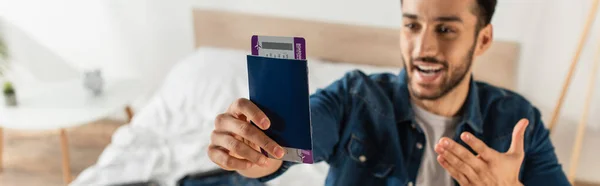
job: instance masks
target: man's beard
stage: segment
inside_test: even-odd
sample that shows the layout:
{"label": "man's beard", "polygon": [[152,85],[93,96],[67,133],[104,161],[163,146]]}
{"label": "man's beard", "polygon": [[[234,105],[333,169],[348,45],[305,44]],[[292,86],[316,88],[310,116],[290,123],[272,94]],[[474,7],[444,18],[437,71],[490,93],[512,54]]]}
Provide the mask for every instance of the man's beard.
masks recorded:
{"label": "man's beard", "polygon": [[[431,95],[424,95],[416,91],[412,87],[412,81],[408,73],[405,73],[408,84],[408,88],[411,93],[416,99],[423,100],[436,100],[444,96],[458,86],[465,78],[468,73],[472,63],[473,59],[474,51],[476,44],[476,42],[474,42],[470,50],[463,60],[464,62],[459,66],[454,71],[450,73],[448,77],[449,81],[443,81],[439,87],[438,91]],[[424,61],[440,63],[444,65],[448,70],[448,62],[441,62],[431,57],[425,57]],[[404,61],[404,69],[408,71],[413,69],[408,69],[406,64]],[[413,64],[414,59],[410,59],[411,64]]]}

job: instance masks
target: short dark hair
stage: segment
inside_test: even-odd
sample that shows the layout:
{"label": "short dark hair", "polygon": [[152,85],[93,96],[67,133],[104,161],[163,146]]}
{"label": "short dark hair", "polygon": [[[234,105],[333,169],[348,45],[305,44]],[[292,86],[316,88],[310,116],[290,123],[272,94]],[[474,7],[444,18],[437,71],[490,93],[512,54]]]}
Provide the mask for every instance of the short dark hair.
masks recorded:
{"label": "short dark hair", "polygon": [[482,28],[486,26],[491,23],[492,18],[495,12],[495,9],[497,4],[497,0],[476,0],[478,5],[478,7],[474,7],[473,9],[473,13],[478,16],[478,22],[476,27],[478,28]]}
{"label": "short dark hair", "polygon": [[[472,9],[474,15],[478,16],[478,21],[476,25],[476,28],[480,29],[486,26],[491,23],[492,18],[495,12],[495,9],[497,4],[497,0],[474,0],[477,2],[477,6]],[[401,0],[402,4],[403,0]]]}

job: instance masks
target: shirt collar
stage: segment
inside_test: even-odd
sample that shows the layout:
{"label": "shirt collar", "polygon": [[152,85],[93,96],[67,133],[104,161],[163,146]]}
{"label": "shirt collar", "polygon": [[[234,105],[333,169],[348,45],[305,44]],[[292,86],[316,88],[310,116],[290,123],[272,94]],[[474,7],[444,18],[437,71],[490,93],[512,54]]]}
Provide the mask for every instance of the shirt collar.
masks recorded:
{"label": "shirt collar", "polygon": [[[468,95],[461,109],[462,116],[459,125],[466,123],[470,127],[477,133],[482,133],[482,129],[483,125],[479,100],[478,90],[474,80],[471,75],[470,81],[470,85]],[[410,101],[410,94],[408,88],[406,71],[402,69],[398,76],[399,84],[398,88],[396,91],[396,99],[394,100],[396,109],[396,118],[398,118],[397,122],[413,121],[415,116]]]}

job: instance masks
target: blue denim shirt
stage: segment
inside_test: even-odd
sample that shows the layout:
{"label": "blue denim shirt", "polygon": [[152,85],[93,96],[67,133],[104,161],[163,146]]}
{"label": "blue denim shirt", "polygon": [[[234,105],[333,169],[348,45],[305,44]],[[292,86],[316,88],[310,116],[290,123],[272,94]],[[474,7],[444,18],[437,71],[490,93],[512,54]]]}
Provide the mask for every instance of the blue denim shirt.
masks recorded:
{"label": "blue denim shirt", "polygon": [[[325,185],[356,186],[373,185],[409,185],[415,182],[426,143],[423,131],[416,123],[410,100],[406,79],[406,73],[403,69],[399,75],[391,74],[380,74],[366,75],[360,71],[352,71],[326,88],[319,90],[310,97],[313,144],[313,153],[315,162],[326,161],[330,166]],[[471,80],[468,96],[461,110],[461,119],[457,126],[454,140],[467,147],[458,137],[460,133],[467,131],[472,133],[492,148],[500,152],[506,152],[510,145],[513,128],[520,119],[527,118],[530,122],[525,134],[525,155],[518,178],[525,185],[570,185],[558,161],[547,130],[542,122],[539,111],[524,98],[513,92]],[[276,172],[258,180],[267,181],[283,173],[295,163],[285,162]]]}

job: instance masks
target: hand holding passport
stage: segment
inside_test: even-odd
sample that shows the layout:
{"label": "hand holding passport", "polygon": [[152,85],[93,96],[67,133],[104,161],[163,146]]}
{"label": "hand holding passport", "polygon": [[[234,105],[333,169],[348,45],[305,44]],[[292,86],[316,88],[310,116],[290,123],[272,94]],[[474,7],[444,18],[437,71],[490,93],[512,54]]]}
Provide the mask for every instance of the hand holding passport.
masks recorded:
{"label": "hand holding passport", "polygon": [[[286,152],[284,156],[281,160],[303,163],[313,163],[312,151],[311,128],[309,100],[308,77],[307,65],[304,38],[284,37],[253,36],[252,41],[252,55],[247,56],[248,77],[250,96],[250,100],[258,106],[267,116],[271,121],[271,127],[264,132],[284,148]],[[264,150],[263,154],[268,155]]]}
{"label": "hand holding passport", "polygon": [[211,135],[211,140],[208,151],[209,158],[223,169],[228,170],[235,170],[247,177],[261,177],[275,172],[281,165],[281,160],[302,163],[313,163],[309,98],[307,60],[306,62],[305,42],[303,38],[253,36],[252,41],[252,55],[247,55],[248,76],[250,95],[250,100],[241,98],[232,103],[226,112],[218,115],[215,119],[215,128]]}

